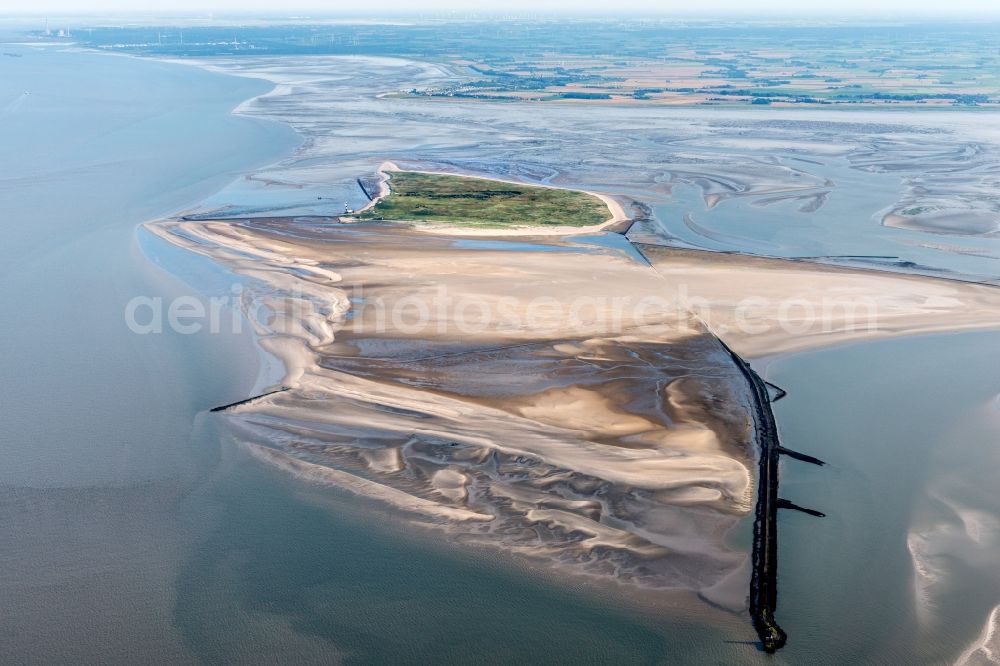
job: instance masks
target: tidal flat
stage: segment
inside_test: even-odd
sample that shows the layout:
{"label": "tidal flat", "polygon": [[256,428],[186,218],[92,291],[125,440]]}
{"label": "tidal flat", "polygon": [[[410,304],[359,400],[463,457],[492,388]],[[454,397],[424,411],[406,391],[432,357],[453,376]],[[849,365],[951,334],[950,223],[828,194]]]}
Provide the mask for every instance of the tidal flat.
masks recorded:
{"label": "tidal flat", "polygon": [[[76,100],[65,127],[93,140],[74,142],[50,130],[51,114],[27,114],[44,95],[17,100],[36,75],[11,76],[6,147],[49,137],[33,163],[4,162],[6,191],[15,201],[9,310],[39,313],[38,298],[73,316],[72,328],[54,315],[17,321],[6,362],[19,380],[4,405],[16,405],[3,488],[8,600],[1,645],[13,660],[45,650],[50,659],[136,658],[138,645],[156,645],[164,661],[180,663],[278,657],[306,662],[520,660],[640,663],[765,662],[744,612],[755,467],[743,385],[714,341],[721,336],[789,396],[774,405],[784,443],[827,460],[825,469],[782,462],[783,495],[828,514],[824,520],[782,513],[779,618],[792,640],[770,663],[977,663],[995,653],[999,534],[997,435],[996,240],[987,233],[957,234],[885,223],[895,209],[958,206],[958,191],[988,192],[999,137],[977,114],[636,108],[502,105],[388,95],[417,85],[450,84],[454,73],[438,64],[383,58],[216,58],[202,67],[31,48],[2,64],[49,72],[56,94]],[[391,159],[406,168],[610,193],[636,223],[622,235],[458,238],[391,225],[342,224],[335,218],[367,201],[357,182]],[[255,340],[172,335],[166,342],[107,328],[127,295],[228,292],[233,281],[242,286]],[[617,324],[597,299],[578,309],[573,328],[548,306],[529,327],[432,316],[433,334],[409,328],[420,305],[436,301],[440,286],[494,304],[519,292],[564,303],[569,295],[669,297]],[[132,99],[137,89],[162,92],[118,118],[104,112],[68,73]],[[822,313],[825,292],[876,304],[877,320],[836,307],[818,328],[804,328],[808,305]],[[66,284],[105,296],[113,312],[87,312]],[[286,382],[294,387],[219,415],[208,411]],[[391,336],[378,320],[378,301],[407,305]],[[52,399],[73,404],[70,388],[88,396],[84,407],[53,418]],[[73,243],[39,255],[53,227]],[[193,114],[216,129],[212,143],[189,122]],[[114,210],[91,194],[114,185]],[[746,297],[772,299],[749,310],[737,306]]]}
{"label": "tidal flat", "polygon": [[[606,107],[545,109],[383,96],[391,86],[448,79],[448,68],[405,60],[352,58],[242,59],[202,62],[210,68],[271,79],[276,91],[243,105],[239,111],[288,122],[306,138],[299,154],[229,187],[183,217],[149,226],[155,234],[219,261],[252,279],[276,314],[260,328],[262,345],[284,361],[287,383],[305,382],[313,391],[280,393],[226,416],[233,432],[255,457],[298,477],[388,506],[403,523],[444,531],[459,550],[484,546],[554,572],[558,581],[588,580],[595,598],[643,598],[651,590],[695,618],[713,607],[740,616],[749,576],[747,538],[755,475],[747,399],[711,341],[719,336],[767,372],[777,361],[820,349],[849,360],[858,344],[917,336],[947,346],[951,331],[995,328],[994,248],[987,236],[956,245],[928,233],[885,225],[884,215],[913,195],[912,178],[937,168],[980,183],[997,138],[979,130],[972,115],[813,112],[709,113]],[[366,204],[357,182],[391,159],[399,168],[610,192],[633,221],[625,244],[535,235],[480,237],[473,246],[440,228],[429,234],[391,225],[341,224],[339,212]],[[432,313],[434,335],[380,331],[371,302],[435,302],[442,284],[487,302],[517,293],[565,298],[577,293],[653,295],[684,306],[649,311],[609,336],[607,313],[595,310],[584,335],[569,336],[558,317],[548,328],[488,325],[471,333]],[[862,632],[848,645],[829,632],[803,631],[778,659],[890,654],[915,659],[940,652],[921,642],[892,646],[890,630],[873,606],[870,618],[886,630]],[[900,602],[912,609],[914,630],[928,632],[941,600],[921,596]],[[790,608],[808,609],[810,579],[823,573],[798,562]],[[806,529],[828,530],[845,542],[872,537],[842,516]],[[948,650],[971,650],[987,614],[963,625]],[[888,447],[904,447],[912,431],[882,425]],[[900,572],[915,566],[903,541],[895,543]],[[665,370],[655,381],[641,370],[652,362]],[[824,457],[828,451],[805,442],[796,449]],[[574,455],[562,455],[557,440],[575,441]],[[824,474],[782,466],[784,476]],[[305,302],[290,316],[288,293]],[[650,476],[633,477],[626,459]],[[710,624],[728,625],[712,610]],[[870,306],[858,314],[843,303]],[[255,201],[252,216],[239,201]]]}
{"label": "tidal flat", "polygon": [[[227,412],[227,417],[254,447],[268,446],[270,460],[296,459],[283,465],[313,479],[328,478],[425,520],[444,522],[460,541],[496,541],[506,549],[595,575],[661,588],[708,592],[741,568],[746,556],[727,547],[725,534],[751,509],[753,452],[745,408],[747,390],[714,337],[681,308],[668,308],[652,269],[616,252],[540,252],[496,245],[487,249],[456,248],[449,238],[378,223],[317,225],[312,221],[258,219],[250,222],[180,222],[151,225],[153,233],[224,263],[258,283],[256,298],[268,304],[268,316],[258,323],[262,346],[283,360],[288,371],[280,383],[293,389]],[[734,590],[718,591],[720,602],[740,609],[745,591],[739,582]],[[654,304],[623,312],[618,299],[625,292]],[[561,245],[558,239],[535,238],[534,243]],[[585,288],[587,304],[575,304]]]}

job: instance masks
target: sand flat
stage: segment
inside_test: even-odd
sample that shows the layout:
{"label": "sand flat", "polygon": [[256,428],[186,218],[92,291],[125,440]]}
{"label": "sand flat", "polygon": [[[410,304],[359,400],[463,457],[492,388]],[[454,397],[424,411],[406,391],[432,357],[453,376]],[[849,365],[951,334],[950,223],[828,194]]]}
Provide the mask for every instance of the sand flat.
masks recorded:
{"label": "sand flat", "polygon": [[[555,568],[654,589],[709,591],[741,574],[747,554],[728,547],[726,534],[752,509],[754,452],[747,387],[712,332],[747,356],[761,356],[873,337],[996,325],[984,314],[1000,304],[1000,290],[986,286],[771,259],[643,246],[651,266],[617,252],[545,235],[502,236],[470,244],[440,229],[428,234],[405,226],[369,223],[323,224],[289,217],[239,221],[164,221],[148,228],[169,241],[213,258],[255,281],[245,296],[248,311],[265,304],[266,316],[254,318],[261,346],[282,360],[290,389],[227,412],[231,425],[259,454],[285,470],[397,508],[402,519],[444,530],[454,538],[498,547]],[[833,294],[852,304],[872,302],[877,320],[857,319],[850,308],[833,309],[817,322],[802,314],[810,308],[823,314],[824,298]]]}
{"label": "sand flat", "polygon": [[[559,569],[657,589],[707,590],[742,568],[747,555],[726,545],[726,534],[751,510],[753,453],[745,384],[718,343],[683,312],[661,304],[618,316],[614,299],[628,293],[658,297],[660,282],[650,268],[614,251],[595,252],[552,237],[533,238],[544,250],[462,248],[452,238],[377,224],[316,225],[261,221],[249,223],[172,221],[151,226],[155,233],[256,279],[254,289],[270,314],[257,324],[262,346],[281,358],[288,371],[283,383],[293,388],[226,412],[234,430],[263,456],[290,472],[401,508],[400,517],[446,530],[452,537],[495,546]],[[427,313],[421,328],[406,320],[387,327],[377,303],[390,310],[402,303],[409,314],[424,306]],[[459,307],[440,309],[442,289],[452,304],[472,303],[508,317],[463,317]],[[582,294],[588,298],[571,317],[568,308]]]}

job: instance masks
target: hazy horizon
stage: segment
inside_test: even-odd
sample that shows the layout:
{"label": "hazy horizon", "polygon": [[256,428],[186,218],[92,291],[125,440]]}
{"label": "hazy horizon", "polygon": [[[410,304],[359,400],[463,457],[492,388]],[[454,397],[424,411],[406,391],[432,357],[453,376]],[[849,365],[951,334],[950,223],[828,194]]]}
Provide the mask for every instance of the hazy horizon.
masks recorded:
{"label": "hazy horizon", "polygon": [[138,10],[130,0],[105,0],[94,3],[83,3],[76,0],[44,0],[28,6],[0,11],[0,15],[36,16],[49,15],[80,16],[114,13],[134,15],[180,14],[201,17],[215,15],[266,15],[285,18],[307,18],[296,14],[306,13],[315,17],[410,16],[447,13],[461,15],[615,15],[688,18],[730,16],[741,18],[755,16],[874,18],[918,18],[924,16],[964,16],[1000,15],[1000,5],[980,0],[956,0],[945,5],[924,0],[888,0],[877,4],[862,0],[846,0],[805,5],[784,0],[765,0],[748,7],[745,3],[732,0],[705,0],[694,11],[688,3],[667,3],[648,0],[634,0],[609,9],[607,3],[595,0],[572,2],[565,0],[509,0],[502,3],[484,3],[470,8],[469,3],[456,0],[424,0],[420,2],[385,0],[371,9],[359,10],[352,4],[326,3],[315,0],[295,0],[289,3],[276,3],[269,0],[213,0],[206,2],[195,0],[172,0],[149,4]]}

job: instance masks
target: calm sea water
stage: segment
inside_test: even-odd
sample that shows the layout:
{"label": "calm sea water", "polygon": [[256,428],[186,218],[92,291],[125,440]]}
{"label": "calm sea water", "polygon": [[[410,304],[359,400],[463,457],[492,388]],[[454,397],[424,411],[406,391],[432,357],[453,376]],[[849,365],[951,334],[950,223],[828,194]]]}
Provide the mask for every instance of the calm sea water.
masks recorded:
{"label": "calm sea water", "polygon": [[784,445],[817,455],[829,463],[824,469],[787,459],[782,462],[781,496],[828,514],[823,520],[790,511],[780,514],[779,619],[791,638],[779,661],[786,663],[842,664],[847,663],[951,663],[980,634],[992,609],[1000,602],[1000,498],[994,490],[1000,486],[1000,379],[995,370],[1000,362],[1000,332],[915,337],[801,354],[770,364],[765,375],[790,393],[775,405]]}
{"label": "calm sea water", "polygon": [[[269,89],[263,82],[211,74],[189,67],[94,54],[18,48],[24,57],[0,59],[0,161],[2,310],[0,436],[0,652],[5,662],[266,661],[385,663],[396,662],[765,663],[744,617],[719,615],[712,624],[628,611],[577,583],[545,581],[487,553],[441,550],[432,542],[401,533],[332,490],[310,486],[259,464],[218,431],[206,408],[245,396],[259,380],[254,341],[242,335],[133,335],[123,323],[124,304],[135,295],[219,294],[229,278],[210,265],[135,233],[139,223],[195,204],[245,172],[288,155],[298,140],[286,127],[228,115],[236,103]],[[784,463],[782,495],[830,514],[824,521],[782,514],[780,618],[792,637],[780,663],[937,662],[955,657],[979,632],[990,608],[1000,601],[1000,581],[990,567],[1000,547],[990,531],[1000,507],[982,488],[996,486],[996,416],[989,406],[1000,388],[993,373],[1000,335],[981,334],[917,338],[804,354],[769,365],[768,376],[791,392],[776,410],[789,445],[829,460],[827,469]],[[914,604],[915,570],[907,543],[921,543],[930,581]]]}
{"label": "calm sea water", "polygon": [[6,663],[264,660],[277,658],[327,662],[337,656],[386,661],[577,657],[581,661],[657,661],[671,642],[687,644],[692,634],[664,629],[658,622],[609,609],[573,590],[559,590],[474,558],[450,557],[354,518],[357,507],[324,505],[330,498],[260,465],[220,438],[204,409],[245,396],[257,379],[257,353],[249,337],[229,335],[135,335],[124,325],[123,308],[134,295],[169,297],[218,289],[218,276],[146,238],[137,243],[137,224],[191,206],[246,171],[289,154],[298,141],[287,127],[228,115],[239,102],[270,88],[262,82],[207,73],[194,68],[118,57],[7,46],[23,56],[0,59],[0,194],[3,202],[0,307],[3,311],[0,464],[0,653]]}

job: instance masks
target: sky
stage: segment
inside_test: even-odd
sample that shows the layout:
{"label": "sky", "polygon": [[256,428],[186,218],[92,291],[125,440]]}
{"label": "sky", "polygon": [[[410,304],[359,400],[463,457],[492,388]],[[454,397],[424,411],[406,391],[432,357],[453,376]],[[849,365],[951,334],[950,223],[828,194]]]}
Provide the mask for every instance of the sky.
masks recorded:
{"label": "sky", "polygon": [[506,14],[575,13],[673,15],[726,14],[743,16],[784,14],[793,15],[808,14],[894,16],[976,14],[1000,14],[1000,3],[996,0],[851,0],[699,0],[695,4],[689,0],[624,0],[617,2],[606,0],[489,0],[485,2],[473,2],[469,0],[382,0],[368,3],[337,0],[34,0],[5,7],[0,2],[0,13],[61,14],[83,15],[100,12],[181,12],[194,14],[264,12],[286,15],[298,12],[333,14],[341,13],[373,15],[377,13],[406,14],[425,12],[473,12]]}

